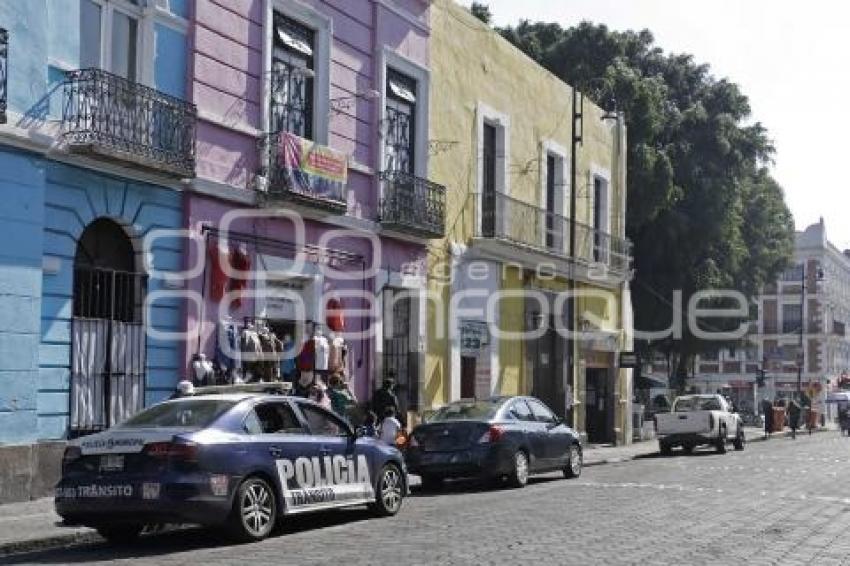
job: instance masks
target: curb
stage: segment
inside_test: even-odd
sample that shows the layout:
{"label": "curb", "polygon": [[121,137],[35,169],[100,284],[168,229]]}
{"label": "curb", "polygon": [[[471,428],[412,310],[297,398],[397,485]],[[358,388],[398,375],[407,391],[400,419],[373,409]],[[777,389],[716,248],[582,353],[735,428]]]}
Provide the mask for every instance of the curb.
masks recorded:
{"label": "curb", "polygon": [[54,535],[48,537],[31,539],[22,541],[17,541],[6,543],[0,543],[0,558],[13,556],[20,554],[64,548],[87,543],[100,542],[103,540],[95,531],[78,531],[66,534]]}

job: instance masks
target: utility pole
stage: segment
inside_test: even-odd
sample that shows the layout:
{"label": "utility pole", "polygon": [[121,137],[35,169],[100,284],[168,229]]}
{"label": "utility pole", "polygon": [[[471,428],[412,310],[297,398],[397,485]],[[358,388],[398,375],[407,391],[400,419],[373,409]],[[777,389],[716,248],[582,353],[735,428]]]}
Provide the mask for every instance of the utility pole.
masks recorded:
{"label": "utility pole", "polygon": [[799,350],[797,358],[798,365],[797,380],[797,399],[801,400],[801,389],[802,371],[805,360],[804,349],[804,334],[806,321],[804,316],[805,306],[806,282],[806,262],[804,258],[802,265],[801,276],[801,316],[799,338]]}
{"label": "utility pole", "polygon": [[[577,342],[575,338],[576,332],[576,301],[575,297],[576,221],[577,193],[577,146],[582,143],[583,131],[583,97],[574,85],[572,88],[571,157],[570,165],[571,173],[570,188],[569,239],[569,254],[571,269],[568,285],[570,292],[568,304],[568,325],[571,337],[567,342],[569,374],[568,382],[571,395],[576,396],[575,386],[576,382],[577,360],[576,350]],[[568,419],[574,428],[579,429],[578,425],[575,421],[575,411],[571,399]]]}

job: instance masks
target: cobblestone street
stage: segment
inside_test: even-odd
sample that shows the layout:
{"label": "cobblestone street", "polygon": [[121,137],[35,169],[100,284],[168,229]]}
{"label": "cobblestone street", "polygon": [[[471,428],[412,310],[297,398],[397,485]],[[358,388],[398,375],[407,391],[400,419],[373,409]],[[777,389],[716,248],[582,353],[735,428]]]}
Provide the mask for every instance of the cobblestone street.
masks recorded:
{"label": "cobblestone street", "polygon": [[850,440],[830,432],[749,444],[745,451],[718,455],[711,451],[698,451],[690,457],[680,453],[666,459],[653,454],[630,462],[587,468],[580,479],[568,481],[553,476],[536,480],[524,490],[490,490],[466,483],[451,485],[443,493],[414,493],[397,518],[376,520],[363,511],[348,511],[288,520],[279,535],[256,545],[228,545],[215,535],[195,530],[149,536],[134,547],[118,549],[96,544],[5,558],[11,564],[113,563],[118,564],[233,564],[248,561],[267,564],[586,564],[590,563],[691,564],[801,564],[850,564],[850,496],[841,488],[850,462]]}

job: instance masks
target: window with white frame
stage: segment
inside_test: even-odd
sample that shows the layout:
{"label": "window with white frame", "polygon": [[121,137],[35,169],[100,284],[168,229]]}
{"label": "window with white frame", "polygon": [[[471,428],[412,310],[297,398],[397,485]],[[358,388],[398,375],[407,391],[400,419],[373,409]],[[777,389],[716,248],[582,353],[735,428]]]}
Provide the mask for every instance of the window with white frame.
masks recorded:
{"label": "window with white frame", "polygon": [[414,175],[416,158],[415,143],[416,133],[417,87],[416,80],[389,67],[386,74],[385,141],[385,156],[384,170],[389,171],[397,171]]}
{"label": "window with white frame", "polygon": [[270,111],[272,133],[288,132],[307,139],[312,139],[314,118],[313,113],[315,34],[314,30],[278,12],[275,12],[273,42]]}
{"label": "window with white frame", "polygon": [[118,0],[107,1],[99,0],[81,0],[80,17],[80,62],[82,68],[99,67],[134,82],[139,79],[140,45],[140,20],[143,16],[139,0]]}
{"label": "window with white frame", "polygon": [[308,4],[295,0],[264,0],[264,38],[262,124],[264,133],[271,134],[287,132],[324,145],[328,144],[328,129],[330,113],[330,55],[332,35],[332,19]]}
{"label": "window with white frame", "polygon": [[478,154],[479,158],[478,183],[480,219],[477,226],[482,237],[504,237],[509,229],[510,203],[504,196],[508,193],[507,156],[509,152],[509,117],[499,113],[479,103],[477,110],[478,132]]}
{"label": "window with white frame", "polygon": [[[80,38],[79,53],[79,68],[98,68],[108,71],[131,81],[159,88],[162,81],[164,91],[175,96],[183,96],[185,79],[185,36],[188,29],[188,8],[177,2],[166,0],[80,0],[79,19]],[[155,70],[153,65],[162,63],[162,73]],[[62,61],[57,61],[60,69],[69,70]],[[174,49],[179,44],[180,54]],[[62,18],[64,14],[56,14],[57,18]]]}
{"label": "window with white frame", "polygon": [[560,252],[564,249],[568,229],[565,209],[567,181],[566,176],[567,169],[566,164],[565,150],[551,142],[544,142],[541,167],[542,185],[541,205],[545,212],[545,220],[542,224],[544,245],[549,249]]}

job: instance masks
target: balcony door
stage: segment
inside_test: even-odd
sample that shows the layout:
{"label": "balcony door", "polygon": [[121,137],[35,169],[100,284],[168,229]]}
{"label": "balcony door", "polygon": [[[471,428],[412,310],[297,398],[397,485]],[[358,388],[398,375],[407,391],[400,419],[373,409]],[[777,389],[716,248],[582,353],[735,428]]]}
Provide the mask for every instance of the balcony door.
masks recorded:
{"label": "balcony door", "polygon": [[485,122],[483,126],[483,137],[482,156],[483,166],[481,196],[481,229],[483,237],[496,237],[497,181],[497,127]]}

